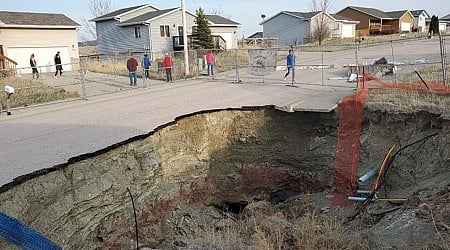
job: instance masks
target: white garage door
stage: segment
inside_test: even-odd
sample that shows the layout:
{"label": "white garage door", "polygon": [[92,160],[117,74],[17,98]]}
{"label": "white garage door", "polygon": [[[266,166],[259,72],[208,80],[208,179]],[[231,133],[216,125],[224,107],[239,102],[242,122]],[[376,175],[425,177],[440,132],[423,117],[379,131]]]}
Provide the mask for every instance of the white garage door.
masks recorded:
{"label": "white garage door", "polygon": [[55,71],[54,61],[54,57],[58,50],[60,51],[61,59],[63,66],[63,71],[70,71],[72,68],[70,62],[69,47],[37,47],[33,48],[29,47],[8,47],[6,51],[7,56],[18,63],[17,68],[19,74],[26,74],[31,73],[31,70],[29,62],[30,57],[34,52],[36,62],[39,69],[42,73]]}
{"label": "white garage door", "polygon": [[353,38],[355,37],[354,30],[355,25],[349,24],[343,24],[342,27],[342,38]]}
{"label": "white garage door", "polygon": [[401,25],[401,31],[404,32],[410,32],[410,30],[411,24],[406,22],[402,22]]}

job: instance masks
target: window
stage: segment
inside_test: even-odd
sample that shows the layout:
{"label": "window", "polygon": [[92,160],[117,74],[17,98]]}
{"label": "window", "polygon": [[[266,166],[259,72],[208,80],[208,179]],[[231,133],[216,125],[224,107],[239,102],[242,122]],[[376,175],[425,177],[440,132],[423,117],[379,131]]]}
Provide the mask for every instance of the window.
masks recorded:
{"label": "window", "polygon": [[161,25],[160,28],[160,36],[163,37],[170,37],[170,34],[169,25]]}
{"label": "window", "polygon": [[136,26],[138,27],[135,27],[135,32],[134,30],[135,34],[135,38],[141,38],[141,32],[140,27]]}

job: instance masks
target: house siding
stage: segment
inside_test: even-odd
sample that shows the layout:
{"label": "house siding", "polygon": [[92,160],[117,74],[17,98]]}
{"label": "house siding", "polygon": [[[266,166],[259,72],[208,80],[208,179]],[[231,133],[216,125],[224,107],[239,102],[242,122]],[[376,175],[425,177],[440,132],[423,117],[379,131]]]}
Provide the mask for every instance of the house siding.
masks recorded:
{"label": "house siding", "polygon": [[282,13],[265,22],[263,26],[263,31],[264,37],[269,38],[278,38],[278,45],[283,46],[288,46],[300,44],[303,44],[309,41],[310,27],[310,22],[302,20],[296,17],[295,17]]}
{"label": "house siding", "polygon": [[345,8],[345,9],[335,14],[354,20],[356,20],[360,21],[360,23],[356,25],[356,36],[365,36],[369,35],[370,16],[367,15],[358,11],[356,11],[350,8]]}
{"label": "house siding", "polygon": [[[158,18],[151,22],[150,26],[151,32],[151,36],[152,40],[151,49],[153,52],[160,53],[170,52],[173,51],[173,36],[179,36],[178,31],[178,26],[183,26],[182,21],[182,10],[177,11],[172,13],[168,15]],[[186,14],[186,32],[187,36],[192,34],[192,27],[196,20],[194,16]],[[170,29],[170,37],[161,37],[160,32],[160,25],[169,25]]]}
{"label": "house siding", "polygon": [[220,27],[214,26],[216,27],[211,27],[211,31],[212,35],[217,35],[222,37],[226,42],[226,49],[230,49],[237,48],[237,27]]}

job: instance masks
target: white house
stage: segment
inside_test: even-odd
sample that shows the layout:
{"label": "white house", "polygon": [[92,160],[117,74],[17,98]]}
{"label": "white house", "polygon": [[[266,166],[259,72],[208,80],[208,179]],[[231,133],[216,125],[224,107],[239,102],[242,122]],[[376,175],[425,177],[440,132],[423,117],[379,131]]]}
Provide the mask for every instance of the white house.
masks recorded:
{"label": "white house", "polygon": [[17,12],[0,11],[0,58],[4,58],[0,62],[0,70],[7,70],[7,61],[13,61],[17,63],[16,68],[19,73],[31,73],[29,61],[31,53],[35,55],[37,65],[41,72],[47,72],[54,71],[54,56],[59,50],[61,57],[64,71],[72,70],[72,63],[78,63],[79,57],[77,35],[77,31],[80,25],[68,17],[62,14]]}
{"label": "white house", "polygon": [[347,18],[322,12],[302,12],[282,11],[277,14],[265,20],[260,24],[263,26],[263,34],[265,38],[278,38],[278,45],[285,46],[298,45],[308,43],[312,34],[317,27],[319,23],[325,23],[330,32],[330,37],[345,38],[355,38],[355,26],[360,22],[351,20]]}
{"label": "white house", "polygon": [[414,18],[413,25],[413,31],[417,32],[421,32],[423,33],[427,31],[426,20],[428,18],[430,18],[429,14],[424,10],[414,10],[410,11]]}
{"label": "white house", "polygon": [[[183,49],[184,45],[183,37],[184,31],[189,37],[196,25],[196,15],[186,11],[186,32],[182,22],[182,12],[181,8],[159,9],[152,5],[143,5],[120,9],[96,18],[92,19],[96,24],[98,51],[101,54],[126,52],[129,51],[151,51],[155,53],[164,53]],[[211,30],[215,36],[216,44],[222,49],[236,48],[237,44],[236,30],[239,24],[223,17],[216,16],[208,17]]]}

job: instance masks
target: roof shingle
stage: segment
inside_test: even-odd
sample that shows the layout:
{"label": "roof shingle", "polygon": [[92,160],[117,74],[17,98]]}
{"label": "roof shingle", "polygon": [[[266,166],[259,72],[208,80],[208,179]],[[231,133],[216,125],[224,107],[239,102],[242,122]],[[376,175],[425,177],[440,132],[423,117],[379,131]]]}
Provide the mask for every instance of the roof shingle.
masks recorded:
{"label": "roof shingle", "polygon": [[37,26],[35,25],[48,26],[80,26],[80,25],[68,17],[63,14],[43,13],[14,12],[4,11],[0,11],[0,24],[11,25],[30,25]]}

